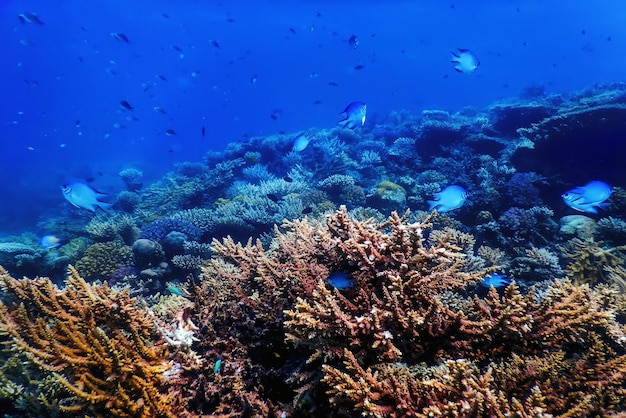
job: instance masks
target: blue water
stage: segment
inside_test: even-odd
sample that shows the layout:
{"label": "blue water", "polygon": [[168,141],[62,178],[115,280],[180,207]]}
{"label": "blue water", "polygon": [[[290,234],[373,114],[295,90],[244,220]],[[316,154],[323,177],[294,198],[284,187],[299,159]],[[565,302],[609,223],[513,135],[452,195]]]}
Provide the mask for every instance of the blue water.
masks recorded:
{"label": "blue water", "polygon": [[[540,84],[548,93],[573,91],[594,83],[621,80],[626,72],[626,8],[621,1],[376,1],[238,1],[217,3],[205,1],[7,1],[0,5],[1,64],[0,159],[3,203],[0,207],[0,231],[13,232],[36,230],[36,223],[68,206],[58,186],[66,181],[90,179],[94,187],[114,194],[123,188],[117,172],[126,167],[140,168],[148,181],[158,178],[182,161],[201,161],[207,151],[221,151],[229,144],[249,137],[335,126],[339,112],[353,100],[365,101],[368,106],[368,124],[372,124],[394,110],[406,109],[417,114],[426,109],[457,110],[466,106],[483,107],[503,98],[515,96],[526,86]],[[480,60],[481,65],[472,75],[454,72],[449,51],[469,47]],[[46,25],[20,24],[18,14],[35,12]],[[110,35],[116,32],[125,34],[132,43],[121,42]],[[351,48],[347,41],[353,34],[359,38],[359,48]],[[124,110],[119,104],[124,99],[136,109]],[[177,135],[165,135],[171,128]]]}

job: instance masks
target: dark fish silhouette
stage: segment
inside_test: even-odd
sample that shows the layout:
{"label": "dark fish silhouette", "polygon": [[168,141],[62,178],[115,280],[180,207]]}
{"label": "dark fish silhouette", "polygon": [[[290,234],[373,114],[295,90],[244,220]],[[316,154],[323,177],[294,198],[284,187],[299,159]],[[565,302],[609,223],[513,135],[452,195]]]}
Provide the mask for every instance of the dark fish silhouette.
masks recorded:
{"label": "dark fish silhouette", "polygon": [[266,196],[267,198],[276,203],[279,200],[277,196],[273,194],[269,193]]}
{"label": "dark fish silhouette", "polygon": [[175,131],[171,129],[167,129],[165,133],[166,133],[167,136],[172,136],[176,135],[176,132]]}
{"label": "dark fish silhouette", "polygon": [[23,24],[31,23],[36,24],[41,26],[45,24],[35,13],[24,13],[18,15],[18,20]]}
{"label": "dark fish silhouette", "polygon": [[120,105],[125,109],[127,110],[134,111],[135,108],[128,102],[126,100],[122,100],[121,102],[120,100]]}
{"label": "dark fish silhouette", "polygon": [[203,125],[201,129],[201,134],[203,139],[204,139],[206,130],[205,131],[205,126]]}
{"label": "dark fish silhouette", "polygon": [[131,42],[128,37],[124,33],[116,32],[112,32],[111,35],[113,38],[126,43],[128,44],[131,43]]}

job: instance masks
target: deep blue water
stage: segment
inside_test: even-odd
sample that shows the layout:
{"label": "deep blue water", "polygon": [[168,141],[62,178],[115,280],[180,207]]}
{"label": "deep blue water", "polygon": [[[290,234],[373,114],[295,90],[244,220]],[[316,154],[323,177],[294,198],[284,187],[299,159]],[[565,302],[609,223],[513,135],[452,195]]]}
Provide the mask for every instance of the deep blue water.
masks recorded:
{"label": "deep blue water", "polygon": [[[123,188],[117,174],[123,167],[141,168],[147,180],[158,178],[180,161],[200,161],[208,150],[221,151],[228,143],[255,136],[335,126],[340,111],[353,100],[367,102],[369,125],[392,111],[406,109],[417,114],[426,109],[457,110],[465,106],[483,107],[503,98],[515,96],[526,86],[539,84],[548,92],[569,92],[595,83],[622,80],[626,69],[626,6],[620,1],[378,1],[234,1],[230,2],[137,0],[133,1],[4,1],[0,4],[1,63],[0,164],[3,203],[0,207],[0,230],[16,232],[36,229],[36,223],[67,205],[58,186],[69,180],[93,179],[93,186],[114,194]],[[468,47],[479,57],[481,65],[472,75],[454,72],[449,51]],[[19,23],[18,14],[35,12],[45,25]],[[112,37],[111,33],[124,33],[131,42],[127,44]],[[351,48],[347,40],[356,34],[359,48]],[[134,112],[122,109],[122,99],[134,106]],[[177,135],[165,135],[171,128]]]}

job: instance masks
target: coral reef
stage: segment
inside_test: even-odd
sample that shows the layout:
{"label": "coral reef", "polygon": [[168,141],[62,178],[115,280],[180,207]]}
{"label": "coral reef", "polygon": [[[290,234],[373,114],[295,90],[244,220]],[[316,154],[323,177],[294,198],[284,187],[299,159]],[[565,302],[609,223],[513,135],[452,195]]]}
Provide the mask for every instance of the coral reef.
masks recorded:
{"label": "coral reef", "polygon": [[132,248],[119,241],[110,241],[102,243],[96,243],[90,246],[86,251],[83,257],[79,259],[76,264],[76,268],[85,279],[92,280],[96,279],[105,280],[121,267],[132,266],[134,262]]}
{"label": "coral reef", "polygon": [[71,266],[65,288],[60,289],[47,279],[14,279],[4,270],[0,270],[0,285],[11,297],[0,306],[0,331],[9,338],[8,345],[13,349],[25,353],[29,367],[39,367],[64,390],[58,392],[65,397],[57,400],[58,410],[68,413],[92,414],[98,416],[141,417],[185,417],[181,398],[167,392],[172,386],[167,373],[173,369],[167,345],[159,342],[163,337],[156,318],[129,296],[128,291],[113,291],[105,285],[89,285],[79,275]]}

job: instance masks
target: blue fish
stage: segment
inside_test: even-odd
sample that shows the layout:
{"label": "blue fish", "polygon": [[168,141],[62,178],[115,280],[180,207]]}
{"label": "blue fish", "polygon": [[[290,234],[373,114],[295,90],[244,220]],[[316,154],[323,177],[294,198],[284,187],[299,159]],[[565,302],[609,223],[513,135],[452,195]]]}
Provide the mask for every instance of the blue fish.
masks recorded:
{"label": "blue fish", "polygon": [[215,362],[213,370],[215,374],[219,374],[222,368],[222,360],[221,355]]}
{"label": "blue fish", "polygon": [[358,126],[363,126],[365,122],[366,118],[366,113],[367,107],[365,103],[361,102],[351,102],[340,115],[344,115],[345,113],[345,118],[339,121],[338,120],[338,125],[344,128],[354,129]]}
{"label": "blue fish", "polygon": [[440,213],[444,213],[462,206],[465,202],[467,198],[467,192],[462,186],[454,185],[450,185],[440,192],[434,194],[434,200],[428,201],[429,207],[429,211],[435,209]]}
{"label": "blue fish", "polygon": [[308,145],[311,140],[311,137],[305,132],[303,132],[303,133],[297,136],[293,139],[292,146],[292,150],[296,152],[299,152],[305,149]]}
{"label": "blue fish", "polygon": [[99,199],[105,196],[105,194],[98,192],[84,183],[76,182],[74,183],[62,185],[61,188],[64,198],[76,207],[86,209],[92,212],[96,212],[96,207],[99,207],[104,210],[110,208],[113,204],[102,202]]}
{"label": "blue fish", "polygon": [[492,286],[496,288],[508,285],[511,283],[512,279],[507,277],[502,274],[489,274],[484,277],[480,283],[484,287],[489,288]]}
{"label": "blue fish", "polygon": [[354,280],[348,274],[341,272],[333,272],[328,276],[327,280],[330,285],[340,290],[345,290],[354,287]]}
{"label": "blue fish", "polygon": [[578,211],[595,214],[597,213],[597,207],[604,208],[611,204],[604,202],[611,196],[613,189],[609,185],[601,181],[594,180],[586,184],[586,185],[569,190],[561,195],[565,203],[570,207]]}
{"label": "blue fish", "polygon": [[44,249],[48,249],[55,248],[61,245],[60,240],[57,236],[53,235],[44,235],[39,241],[39,246]]}
{"label": "blue fish", "polygon": [[171,284],[167,286],[167,290],[174,295],[181,296],[183,296],[183,294],[181,290],[176,286],[172,284]]}
{"label": "blue fish", "polygon": [[458,64],[454,68],[457,72],[470,73],[476,70],[480,64],[479,60],[477,58],[470,50],[466,49],[462,49],[458,48],[458,52],[451,52],[452,56],[451,62]]}

